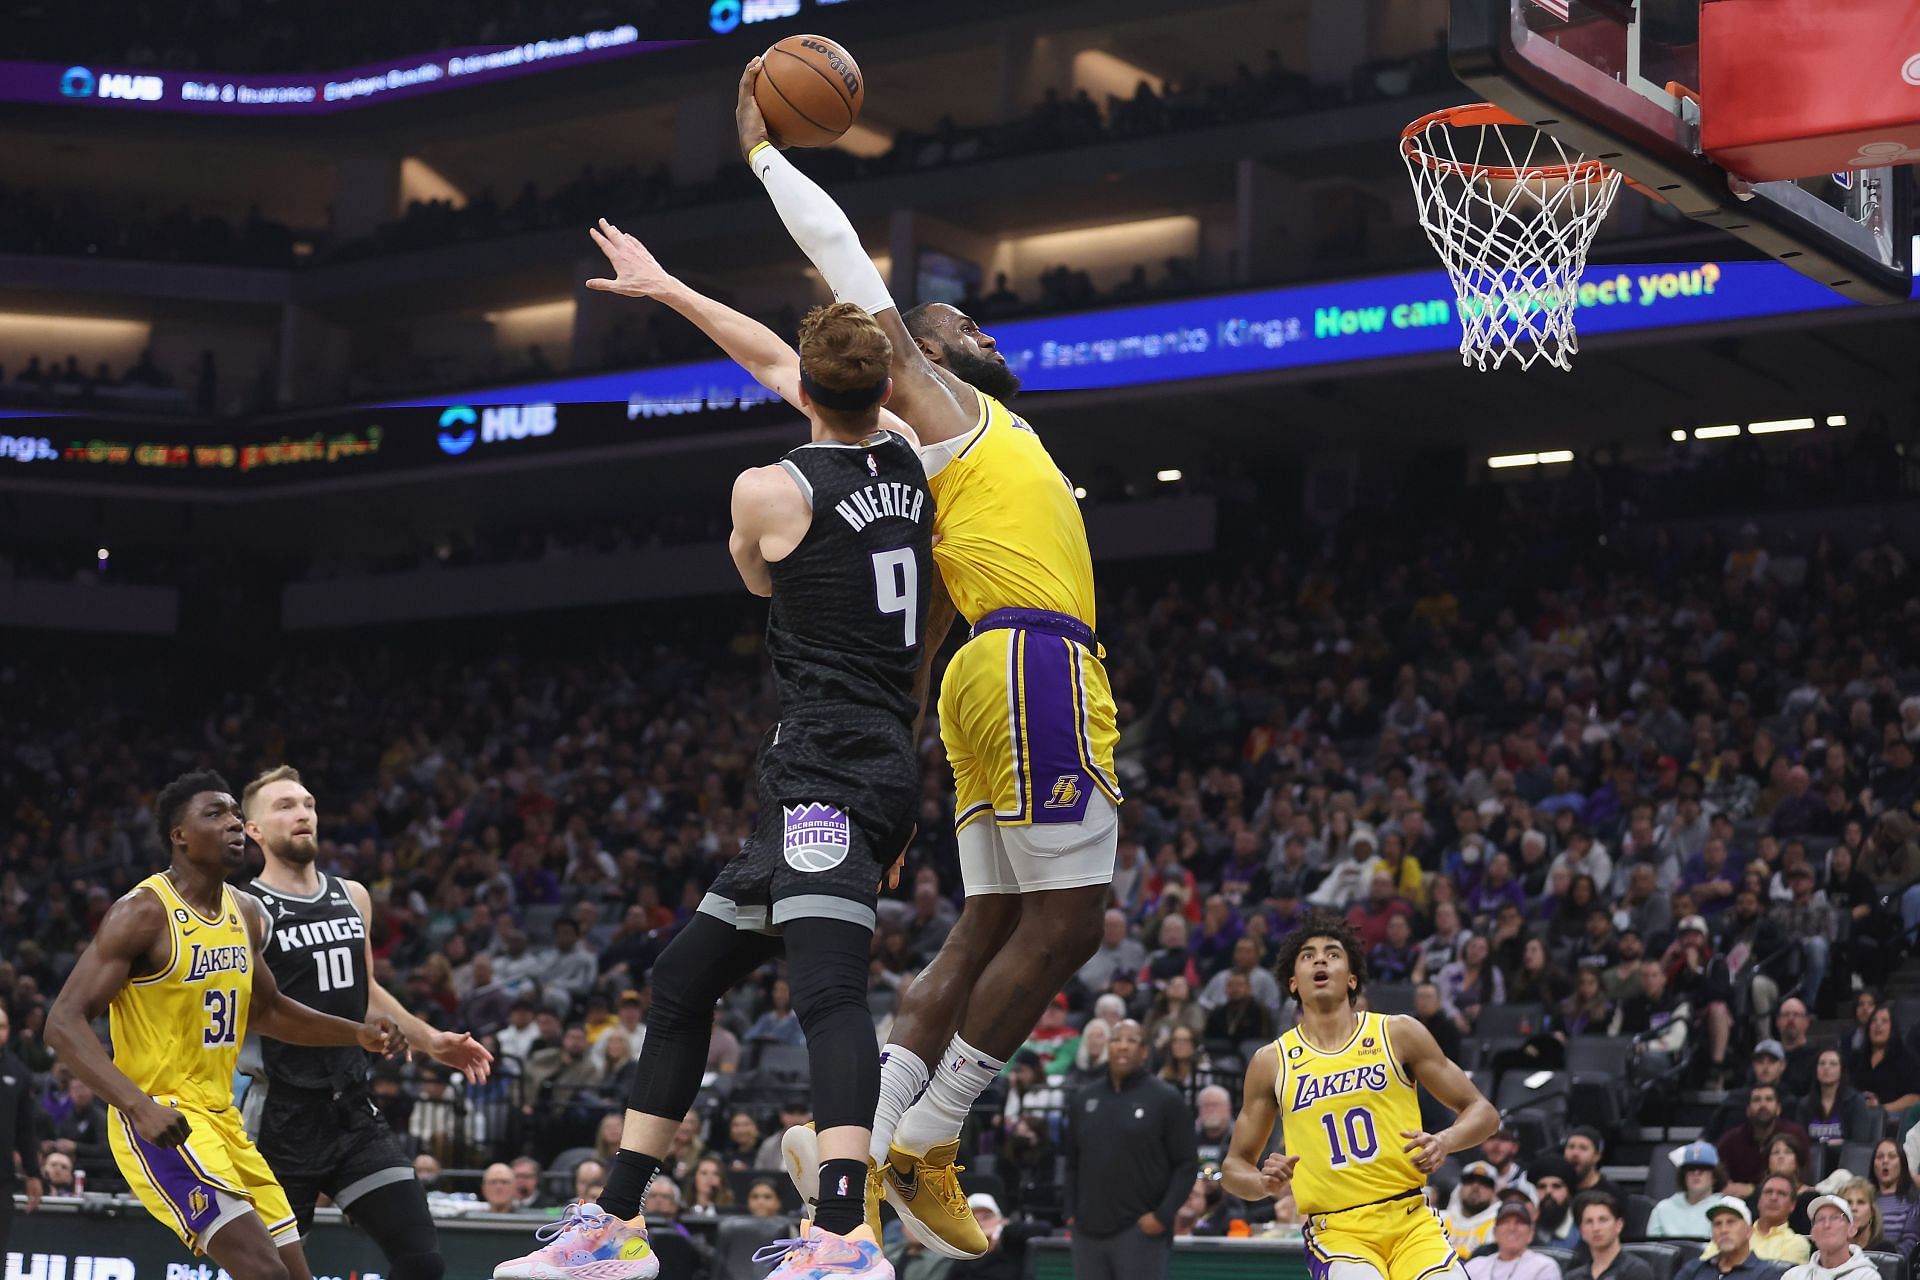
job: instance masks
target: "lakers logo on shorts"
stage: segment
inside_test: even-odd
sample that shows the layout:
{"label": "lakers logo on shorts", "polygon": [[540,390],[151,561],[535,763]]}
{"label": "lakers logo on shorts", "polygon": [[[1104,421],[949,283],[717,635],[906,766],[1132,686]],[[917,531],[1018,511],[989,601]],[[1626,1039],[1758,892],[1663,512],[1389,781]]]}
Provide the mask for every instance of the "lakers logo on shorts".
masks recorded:
{"label": "lakers logo on shorts", "polygon": [[787,863],[797,871],[810,873],[827,871],[841,864],[849,854],[851,842],[849,817],[844,811],[829,805],[815,803],[796,806],[784,806],[783,854]]}
{"label": "lakers logo on shorts", "polygon": [[1080,801],[1082,795],[1079,774],[1067,774],[1056,778],[1049,797],[1044,806],[1050,809],[1067,809],[1075,807]]}
{"label": "lakers logo on shorts", "polygon": [[208,1204],[207,1196],[203,1188],[196,1186],[189,1192],[188,1201],[192,1216],[197,1219],[205,1214]]}

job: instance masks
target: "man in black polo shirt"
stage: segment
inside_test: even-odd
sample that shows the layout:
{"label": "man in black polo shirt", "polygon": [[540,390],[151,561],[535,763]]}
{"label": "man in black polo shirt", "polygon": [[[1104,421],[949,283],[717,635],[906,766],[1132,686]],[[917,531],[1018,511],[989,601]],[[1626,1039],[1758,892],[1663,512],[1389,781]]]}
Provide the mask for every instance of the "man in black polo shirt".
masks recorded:
{"label": "man in black polo shirt", "polygon": [[6,1006],[0,1002],[0,1261],[4,1259],[13,1216],[14,1166],[16,1153],[20,1160],[28,1213],[38,1210],[43,1193],[36,1133],[33,1124],[33,1077],[27,1067],[16,1055],[5,1049],[10,1037],[10,1024]]}
{"label": "man in black polo shirt", "polygon": [[1194,1121],[1178,1091],[1142,1070],[1148,1055],[1142,1026],[1130,1019],[1117,1024],[1110,1039],[1107,1077],[1077,1090],[1068,1105],[1066,1199],[1076,1280],[1162,1280],[1167,1275],[1175,1214],[1191,1192],[1198,1170]]}
{"label": "man in black polo shirt", "polygon": [[1774,1280],[1787,1270],[1784,1264],[1760,1258],[1751,1251],[1752,1213],[1744,1201],[1729,1195],[1714,1201],[1708,1211],[1716,1252],[1714,1256],[1693,1259],[1682,1266],[1673,1280]]}
{"label": "man in black polo shirt", "polygon": [[1590,1254],[1589,1264],[1566,1272],[1563,1280],[1654,1280],[1652,1270],[1646,1262],[1623,1251],[1620,1241],[1625,1222],[1621,1202],[1609,1192],[1589,1191],[1574,1198],[1573,1209],[1581,1237]]}

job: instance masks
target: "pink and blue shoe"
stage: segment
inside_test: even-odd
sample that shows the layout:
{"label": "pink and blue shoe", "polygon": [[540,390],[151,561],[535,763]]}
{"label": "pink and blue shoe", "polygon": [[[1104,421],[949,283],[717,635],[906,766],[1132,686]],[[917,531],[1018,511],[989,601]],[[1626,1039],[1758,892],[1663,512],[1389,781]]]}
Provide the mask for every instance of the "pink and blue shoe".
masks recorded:
{"label": "pink and blue shoe", "polygon": [[644,1224],[631,1225],[602,1211],[596,1203],[571,1202],[560,1220],[535,1229],[542,1246],[528,1255],[500,1263],[493,1272],[494,1280],[654,1280],[660,1270],[659,1260],[650,1247]]}
{"label": "pink and blue shoe", "polygon": [[871,1230],[863,1224],[846,1236],[831,1234],[809,1223],[804,1225],[802,1237],[774,1241],[756,1252],[753,1260],[758,1263],[780,1260],[766,1280],[894,1280],[895,1270],[885,1257]]}

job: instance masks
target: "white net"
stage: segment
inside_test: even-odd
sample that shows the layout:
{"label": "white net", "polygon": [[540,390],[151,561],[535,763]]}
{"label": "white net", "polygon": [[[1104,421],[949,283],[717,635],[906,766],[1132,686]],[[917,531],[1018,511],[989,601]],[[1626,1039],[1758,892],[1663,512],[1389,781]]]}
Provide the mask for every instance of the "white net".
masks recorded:
{"label": "white net", "polygon": [[1591,242],[1619,190],[1622,175],[1495,108],[1482,106],[1439,111],[1408,126],[1400,148],[1413,182],[1421,225],[1445,264],[1458,298],[1463,363],[1486,372],[1512,359],[1524,369],[1539,361],[1567,370],[1578,347],[1574,321],[1579,284]]}

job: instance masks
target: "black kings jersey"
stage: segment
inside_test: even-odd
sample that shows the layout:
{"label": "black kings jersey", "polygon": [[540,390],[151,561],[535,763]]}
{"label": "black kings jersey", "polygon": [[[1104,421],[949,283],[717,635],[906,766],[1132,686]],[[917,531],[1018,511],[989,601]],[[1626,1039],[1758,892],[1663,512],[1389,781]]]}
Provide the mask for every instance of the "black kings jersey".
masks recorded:
{"label": "black kings jersey", "polygon": [[820,440],[793,450],[780,462],[813,508],[810,529],[789,556],[769,565],[773,590],[766,637],[783,716],[763,761],[763,774],[782,798],[835,799],[831,783],[868,764],[916,770],[909,740],[916,707],[913,694],[935,570],[930,549],[935,507],[918,454],[905,439],[891,432],[881,432],[857,444]]}
{"label": "black kings jersey", "polygon": [[[263,955],[282,993],[314,1009],[357,1022],[366,1019],[369,999],[365,923],[339,879],[321,872],[319,893],[312,897],[296,896],[252,880],[244,888],[264,905],[271,929]],[[262,1036],[259,1043],[269,1082],[304,1089],[339,1091],[363,1086],[369,1078],[369,1054],[358,1046],[305,1046],[289,1044]]]}

